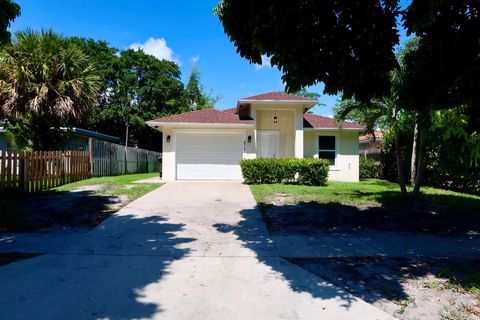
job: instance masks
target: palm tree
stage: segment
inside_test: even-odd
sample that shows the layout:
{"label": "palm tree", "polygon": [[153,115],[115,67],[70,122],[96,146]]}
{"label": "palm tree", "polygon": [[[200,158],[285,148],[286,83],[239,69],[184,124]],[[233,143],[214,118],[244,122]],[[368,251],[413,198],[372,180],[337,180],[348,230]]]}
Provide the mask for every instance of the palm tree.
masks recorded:
{"label": "palm tree", "polygon": [[375,128],[378,123],[382,122],[386,124],[394,134],[395,148],[395,153],[397,165],[397,170],[401,194],[403,198],[407,197],[406,181],[401,159],[401,153],[400,138],[397,117],[401,109],[399,102],[398,89],[402,84],[404,77],[404,72],[403,65],[391,72],[390,81],[390,94],[384,97],[371,100],[367,102],[361,102],[354,100],[344,100],[336,110],[336,118],[341,121],[346,119],[352,112],[362,116],[362,121],[366,126],[367,133],[374,133]]}
{"label": "palm tree", "polygon": [[[25,121],[30,125],[30,132],[39,130],[31,135],[30,147],[39,148],[51,147],[51,137],[49,133],[63,125],[82,120],[86,116],[91,105],[96,102],[100,82],[94,66],[90,64],[87,56],[76,46],[67,42],[64,37],[51,31],[36,31],[29,30],[22,32],[16,32],[12,46],[4,47],[0,52],[0,97],[1,113],[14,123]],[[28,136],[28,132],[20,129],[21,134]]]}

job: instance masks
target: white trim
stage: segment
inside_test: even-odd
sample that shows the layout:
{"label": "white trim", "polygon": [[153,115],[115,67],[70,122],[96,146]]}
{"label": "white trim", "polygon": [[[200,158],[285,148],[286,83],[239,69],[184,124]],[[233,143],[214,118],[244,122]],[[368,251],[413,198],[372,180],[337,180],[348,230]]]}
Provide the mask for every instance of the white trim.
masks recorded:
{"label": "white trim", "polygon": [[329,166],[330,170],[335,171],[339,171],[340,169],[339,157],[340,153],[339,154],[340,148],[340,134],[339,132],[335,133],[325,132],[319,132],[315,135],[314,144],[314,152],[315,152],[313,156],[315,158],[319,158],[319,137],[322,136],[334,136],[335,138],[335,164]]}

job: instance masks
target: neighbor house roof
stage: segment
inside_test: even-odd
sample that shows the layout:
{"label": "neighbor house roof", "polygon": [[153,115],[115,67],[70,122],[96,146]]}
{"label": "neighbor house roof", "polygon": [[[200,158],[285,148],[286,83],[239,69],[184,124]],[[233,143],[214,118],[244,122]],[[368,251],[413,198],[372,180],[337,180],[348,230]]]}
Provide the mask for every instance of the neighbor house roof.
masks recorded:
{"label": "neighbor house roof", "polygon": [[[365,135],[359,136],[359,141],[366,141],[373,140],[373,135],[371,134],[367,134],[369,135]],[[378,131],[374,133],[375,139],[376,140],[382,140],[383,138],[383,133],[379,131]]]}
{"label": "neighbor house roof", "polygon": [[254,124],[254,120],[250,118],[245,119],[240,117],[236,114],[231,112],[227,112],[214,109],[203,109],[189,112],[151,120],[147,122],[152,124],[157,123],[200,123],[208,123],[213,124],[217,123],[222,124]]}
{"label": "neighbor house roof", "polygon": [[266,93],[252,96],[240,99],[238,100],[241,101],[297,101],[316,102],[317,100],[305,97],[288,94],[287,94],[280,92],[268,92],[270,93]]}
{"label": "neighbor house roof", "polygon": [[350,121],[345,121],[341,124],[337,123],[335,119],[329,117],[321,116],[309,113],[304,113],[304,128],[314,128],[312,129],[321,128],[336,128],[340,127],[348,129],[364,129],[364,126],[358,124]]}

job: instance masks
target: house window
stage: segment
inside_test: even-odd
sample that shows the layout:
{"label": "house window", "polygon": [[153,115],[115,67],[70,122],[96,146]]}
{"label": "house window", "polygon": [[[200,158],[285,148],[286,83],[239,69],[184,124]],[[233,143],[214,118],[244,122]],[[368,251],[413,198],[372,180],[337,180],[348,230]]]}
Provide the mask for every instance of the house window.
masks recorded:
{"label": "house window", "polygon": [[330,161],[330,165],[333,166],[335,165],[336,155],[336,140],[335,136],[319,136],[318,142],[319,140],[318,154],[318,158],[322,159],[326,159]]}

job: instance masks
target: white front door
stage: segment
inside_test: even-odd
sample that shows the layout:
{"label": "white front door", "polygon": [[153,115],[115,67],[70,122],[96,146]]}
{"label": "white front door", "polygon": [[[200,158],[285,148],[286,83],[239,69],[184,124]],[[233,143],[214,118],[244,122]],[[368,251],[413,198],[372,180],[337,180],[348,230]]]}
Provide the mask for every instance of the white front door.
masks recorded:
{"label": "white front door", "polygon": [[176,133],[176,178],[179,180],[185,179],[190,180],[241,180],[242,176],[239,163],[243,155],[244,133],[208,133],[199,131],[194,133]]}
{"label": "white front door", "polygon": [[262,130],[257,130],[257,158],[279,158],[280,146],[280,131]]}

